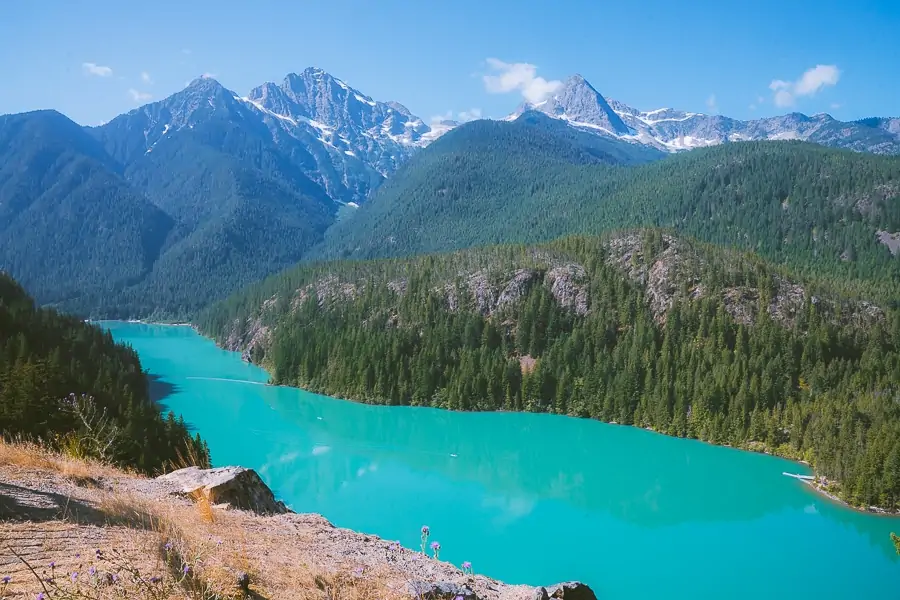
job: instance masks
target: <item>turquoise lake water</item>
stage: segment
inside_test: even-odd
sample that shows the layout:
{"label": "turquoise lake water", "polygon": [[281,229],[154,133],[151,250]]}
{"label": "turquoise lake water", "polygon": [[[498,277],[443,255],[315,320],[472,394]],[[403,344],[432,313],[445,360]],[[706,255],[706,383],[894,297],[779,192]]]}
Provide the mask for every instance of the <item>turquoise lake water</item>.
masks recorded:
{"label": "turquoise lake water", "polygon": [[900,561],[888,537],[891,530],[900,532],[900,519],[856,513],[822,498],[782,472],[806,472],[803,467],[784,460],[592,421],[547,415],[495,413],[453,413],[434,409],[366,406],[287,388],[262,385],[269,375],[185,327],[104,322],[115,338],[136,348],[164,407],[179,413],[208,441],[215,465],[237,464],[257,469],[278,496],[298,512],[319,512],[337,525],[374,534],[418,549],[420,527],[427,524],[442,547],[441,558],[456,563],[471,561],[475,571],[512,583],[545,584],[574,579],[588,582],[602,599],[859,599],[896,597],[900,579]]}

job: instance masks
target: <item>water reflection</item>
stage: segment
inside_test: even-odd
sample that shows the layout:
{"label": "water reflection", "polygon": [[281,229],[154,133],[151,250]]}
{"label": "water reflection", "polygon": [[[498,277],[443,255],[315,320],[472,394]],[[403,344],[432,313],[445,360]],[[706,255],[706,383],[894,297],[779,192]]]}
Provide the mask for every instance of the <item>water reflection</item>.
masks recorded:
{"label": "water reflection", "polygon": [[[114,326],[122,337],[135,343],[145,366],[176,387],[166,401],[207,438],[216,464],[240,464],[258,469],[279,495],[297,510],[321,512],[339,525],[371,532],[417,548],[420,525],[428,524],[443,547],[441,557],[458,563],[468,559],[491,575],[516,582],[537,583],[574,578],[589,581],[604,598],[654,598],[662,588],[674,599],[787,597],[809,599],[872,597],[900,578],[900,566],[887,536],[900,522],[854,513],[819,497],[780,473],[802,469],[786,461],[590,421],[543,415],[511,414],[464,414],[425,409],[371,407],[316,396],[297,390],[228,381],[263,382],[267,375],[184,328]],[[828,585],[811,587],[808,582],[827,573]],[[765,577],[749,576],[757,568]]]}
{"label": "water reflection", "polygon": [[[792,485],[782,480],[782,470],[798,470],[798,465],[685,440],[674,440],[652,433],[594,422],[546,415],[508,414],[460,414],[428,409],[370,407],[310,395],[286,388],[270,389],[265,398],[281,424],[289,423],[286,437],[277,438],[282,426],[274,422],[268,437],[286,454],[295,453],[296,431],[303,430],[306,435],[342,449],[326,469],[341,472],[344,463],[367,460],[392,461],[414,471],[435,472],[454,481],[479,483],[491,493],[525,499],[539,498],[564,501],[586,511],[602,511],[614,517],[644,526],[669,526],[686,522],[750,520],[789,508],[801,510],[810,499],[803,494],[772,494],[772,485]],[[326,446],[315,446],[312,455],[321,456]],[[343,481],[334,481],[332,491],[338,489]],[[306,466],[318,470],[311,462]],[[686,496],[694,500],[685,504]]]}

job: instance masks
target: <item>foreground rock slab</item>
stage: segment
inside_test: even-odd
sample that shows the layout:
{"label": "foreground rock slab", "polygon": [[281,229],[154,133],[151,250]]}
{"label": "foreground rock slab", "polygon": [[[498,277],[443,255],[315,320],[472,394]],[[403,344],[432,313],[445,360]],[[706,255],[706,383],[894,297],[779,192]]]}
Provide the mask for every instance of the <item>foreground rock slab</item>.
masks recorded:
{"label": "foreground rock slab", "polygon": [[[545,589],[542,598],[546,598],[562,600],[597,600],[596,596],[591,588],[582,582],[572,581],[558,584]],[[541,594],[539,589],[538,594]]]}
{"label": "foreground rock slab", "polygon": [[281,514],[289,512],[283,503],[276,500],[273,493],[254,470],[240,467],[229,466],[220,468],[206,469],[191,467],[177,470],[157,478],[178,488],[179,493],[196,497],[201,495],[212,504],[226,504],[234,508],[252,511],[258,514]]}

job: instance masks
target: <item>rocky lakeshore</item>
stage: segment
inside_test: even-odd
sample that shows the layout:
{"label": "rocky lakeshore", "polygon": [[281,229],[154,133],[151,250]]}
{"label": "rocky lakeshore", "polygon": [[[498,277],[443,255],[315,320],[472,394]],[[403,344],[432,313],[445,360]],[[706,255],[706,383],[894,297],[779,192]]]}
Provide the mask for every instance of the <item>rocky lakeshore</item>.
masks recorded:
{"label": "rocky lakeshore", "polygon": [[335,527],[320,515],[293,513],[283,505],[254,471],[237,467],[212,469],[184,468],[157,478],[140,477],[102,466],[56,456],[35,448],[0,443],[0,577],[11,578],[0,592],[0,598],[68,597],[77,590],[97,598],[118,597],[130,585],[131,597],[238,598],[399,598],[487,600],[539,600],[543,599],[594,600],[595,596],[588,586],[575,582],[539,587],[507,584],[473,572],[468,564],[464,569],[372,535]]}

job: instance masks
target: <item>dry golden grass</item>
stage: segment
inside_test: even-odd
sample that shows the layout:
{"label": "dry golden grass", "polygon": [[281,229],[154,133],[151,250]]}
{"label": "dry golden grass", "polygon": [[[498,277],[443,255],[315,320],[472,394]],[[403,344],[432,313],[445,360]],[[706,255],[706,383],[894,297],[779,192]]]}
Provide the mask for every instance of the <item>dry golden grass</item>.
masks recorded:
{"label": "dry golden grass", "polygon": [[205,523],[215,523],[215,514],[208,494],[201,489],[192,492],[191,496],[195,504],[200,519]]}
{"label": "dry golden grass", "polygon": [[[32,444],[0,442],[0,479],[26,489],[39,483],[69,494],[57,516],[43,520],[0,522],[0,576],[12,573],[15,579],[4,590],[0,583],[0,600],[33,598],[42,591],[48,599],[92,598],[99,600],[126,597],[136,600],[159,600],[178,597],[187,600],[229,600],[238,598],[324,600],[398,600],[407,596],[395,573],[386,568],[362,570],[354,563],[339,566],[318,564],[313,538],[300,527],[286,528],[280,522],[240,511],[218,509],[201,493],[189,503],[169,497],[153,497],[126,486],[137,478],[107,465],[66,457]],[[243,573],[249,578],[249,589],[243,589],[240,583]],[[97,482],[103,477],[103,485],[84,485],[85,481]],[[69,503],[83,507],[80,512],[70,510]],[[52,585],[42,581],[49,576],[55,581]],[[74,582],[70,579],[73,572],[80,573]],[[149,577],[159,581],[148,585]]]}
{"label": "dry golden grass", "polygon": [[104,476],[122,476],[125,472],[108,465],[81,459],[67,457],[52,451],[32,442],[10,442],[0,437],[0,466],[5,466],[56,472],[72,479],[88,480]]}

